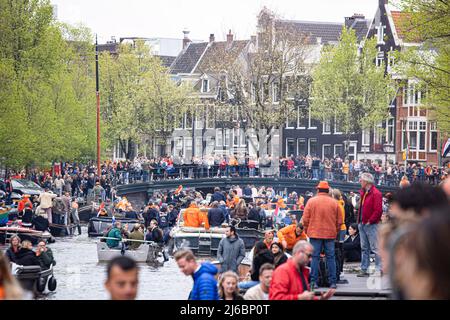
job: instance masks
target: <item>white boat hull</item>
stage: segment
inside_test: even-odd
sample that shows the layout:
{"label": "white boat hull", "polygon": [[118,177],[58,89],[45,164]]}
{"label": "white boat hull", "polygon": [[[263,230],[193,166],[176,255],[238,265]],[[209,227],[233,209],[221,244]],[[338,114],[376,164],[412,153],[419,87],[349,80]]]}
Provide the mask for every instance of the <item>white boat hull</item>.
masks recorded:
{"label": "white boat hull", "polygon": [[135,261],[139,263],[150,262],[154,262],[158,258],[160,250],[156,248],[146,244],[142,244],[137,250],[125,250],[123,255],[122,253],[121,249],[113,249],[109,248],[105,242],[98,242],[97,244],[98,262],[107,262],[118,256],[122,256],[122,255],[132,258]]}

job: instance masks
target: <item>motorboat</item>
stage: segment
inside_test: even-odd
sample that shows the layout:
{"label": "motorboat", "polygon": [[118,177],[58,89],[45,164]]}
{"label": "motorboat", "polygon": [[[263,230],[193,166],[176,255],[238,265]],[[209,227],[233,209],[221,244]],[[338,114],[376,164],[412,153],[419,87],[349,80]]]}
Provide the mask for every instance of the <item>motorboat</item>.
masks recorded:
{"label": "motorboat", "polygon": [[[116,248],[109,248],[107,244],[101,240],[113,239],[115,238],[101,237],[99,242],[97,242],[97,253],[99,262],[107,262],[118,256],[126,256],[131,258],[135,261],[141,263],[150,263],[161,262],[169,260],[164,250],[164,247],[154,242],[125,239],[118,244],[120,245]],[[141,242],[141,245],[135,250],[125,249],[125,244],[130,242]],[[163,261],[159,259],[163,257]]]}
{"label": "motorboat", "polygon": [[24,266],[11,263],[11,269],[12,273],[16,278],[24,289],[32,292],[36,295],[44,292],[47,287],[49,291],[55,291],[57,286],[57,281],[53,274],[53,266],[46,270],[41,270],[41,267],[36,265],[32,266]]}
{"label": "motorboat", "polygon": [[34,245],[36,245],[40,239],[43,239],[50,243],[54,242],[51,234],[47,231],[39,231],[28,227],[24,227],[19,224],[15,225],[0,227],[0,243],[7,243],[12,235],[18,235],[22,240],[28,240]]}
{"label": "motorboat", "polygon": [[[107,229],[112,225],[113,219],[112,217],[96,217],[90,219],[88,225],[88,233],[89,237],[98,237],[103,236]],[[136,219],[119,218],[115,218],[115,221],[119,221],[123,224],[128,224],[131,226],[137,223],[141,223],[141,221]]]}

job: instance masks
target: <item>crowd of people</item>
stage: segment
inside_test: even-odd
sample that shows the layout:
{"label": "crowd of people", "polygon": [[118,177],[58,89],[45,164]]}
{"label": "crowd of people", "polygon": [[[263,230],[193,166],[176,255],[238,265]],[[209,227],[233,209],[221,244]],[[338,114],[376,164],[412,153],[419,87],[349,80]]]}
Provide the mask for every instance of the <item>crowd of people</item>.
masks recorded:
{"label": "crowd of people", "polygon": [[[419,178],[404,184],[393,194],[382,194],[377,188],[376,176],[368,172],[359,172],[358,178],[361,188],[358,193],[343,194],[332,186],[332,181],[318,180],[315,196],[311,191],[304,194],[276,192],[272,187],[235,186],[226,191],[216,187],[212,193],[206,194],[193,190],[184,190],[181,185],[176,191],[155,192],[148,203],[138,213],[125,207],[128,217],[140,219],[131,229],[117,221],[105,234],[109,248],[118,247],[124,238],[134,240],[123,250],[135,250],[144,239],[166,245],[170,237],[170,229],[176,224],[182,210],[184,227],[226,227],[225,236],[220,242],[217,254],[218,266],[208,262],[198,262],[191,250],[179,250],[173,255],[177,265],[185,275],[192,276],[194,284],[188,299],[197,300],[314,300],[331,298],[339,286],[344,262],[361,262],[358,277],[376,277],[389,276],[394,299],[449,299],[450,238],[450,214],[449,210],[450,179],[443,180],[439,184]],[[124,256],[110,262],[106,286],[113,299],[132,299],[137,296],[138,266]],[[28,242],[12,238],[11,245],[2,261],[16,261],[44,266],[54,262],[51,252],[41,241],[35,253]],[[265,230],[265,238],[256,243],[251,253],[251,269],[243,279],[238,268],[246,255],[244,244],[236,231],[233,220],[248,220],[257,221],[260,229]],[[96,178],[89,168],[68,167],[61,177],[73,174]],[[0,278],[0,296],[7,297],[10,278],[2,274]],[[50,198],[64,192],[70,200],[70,192],[61,183],[54,185]],[[100,197],[107,196],[98,180],[87,190]],[[116,284],[116,277],[126,277],[130,283],[126,290]],[[300,211],[301,215],[290,214],[290,210]],[[329,288],[319,294],[317,288]],[[0,266],[1,271],[9,268]]]}

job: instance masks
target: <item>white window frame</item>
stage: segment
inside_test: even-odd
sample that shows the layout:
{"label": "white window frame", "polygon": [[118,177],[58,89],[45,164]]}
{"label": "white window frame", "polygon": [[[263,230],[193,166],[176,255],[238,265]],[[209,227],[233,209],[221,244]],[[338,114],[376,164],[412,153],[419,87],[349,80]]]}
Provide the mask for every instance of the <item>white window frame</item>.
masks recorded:
{"label": "white window frame", "polygon": [[272,83],[272,100],[273,104],[278,105],[280,103],[280,99],[277,99],[279,95],[278,96],[277,91],[281,91],[279,89],[278,83]]}
{"label": "white window frame", "polygon": [[285,128],[288,129],[296,129],[294,128],[298,127],[298,116],[299,110],[298,112],[298,107],[296,107],[297,120],[295,125],[293,126],[289,126],[289,119],[290,118],[286,117],[286,124]]}
{"label": "white window frame", "polygon": [[288,152],[288,142],[291,141],[294,145],[294,154],[295,156],[297,152],[296,151],[296,139],[294,138],[286,138],[286,148],[285,153],[288,158],[291,155]]}
{"label": "white window frame", "polygon": [[[308,155],[312,156],[311,151],[311,141],[314,140],[315,140],[316,144],[316,151],[318,148],[317,149],[318,145],[318,139],[316,138],[309,138],[308,141]],[[314,156],[318,156],[316,153]]]}
{"label": "white window frame", "polygon": [[[205,128],[208,129],[214,129],[215,127],[215,121],[214,112],[215,114],[214,106],[210,105],[207,105],[205,111]],[[210,122],[211,121],[212,126],[209,126]]]}
{"label": "white window frame", "polygon": [[306,149],[306,154],[303,155],[306,156],[309,150],[308,151],[309,147],[308,139],[304,138],[297,138],[296,142],[297,154],[300,154],[300,150],[299,145],[300,141],[305,143]]}
{"label": "white window frame", "polygon": [[[184,156],[184,138],[182,137],[175,137],[174,140],[174,149],[173,151],[176,156],[180,155],[179,154],[179,152],[180,150],[183,154]],[[179,149],[178,148],[178,147],[182,147]]]}
{"label": "white window frame", "polygon": [[225,129],[224,130],[224,137],[223,146],[225,147],[229,147],[231,144],[231,129],[227,128]]}
{"label": "white window frame", "polygon": [[186,156],[187,154],[187,150],[189,149],[189,145],[190,147],[191,157],[192,155],[192,137],[183,137],[183,155]]}
{"label": "white window frame", "polygon": [[[323,129],[322,134],[325,135],[331,135],[331,120],[327,119],[329,120],[324,120],[322,124]],[[328,126],[328,131],[326,131],[326,126]]]}
{"label": "white window frame", "polygon": [[[337,153],[336,151],[336,147],[338,146],[342,147],[343,153],[344,151],[344,145],[342,144],[334,144],[333,147],[333,157],[336,157]],[[342,156],[344,155],[339,155]]]}
{"label": "white window frame", "polygon": [[202,137],[195,137],[195,142],[194,140],[195,146],[195,154],[194,156],[198,157],[202,157],[203,155],[203,141]]}
{"label": "white window frame", "polygon": [[[418,142],[417,150],[421,152],[426,152],[427,148],[427,121],[423,120],[419,120],[418,123],[418,128],[417,133],[418,131],[417,138],[417,144]],[[424,137],[424,146],[425,147],[421,148],[420,143],[420,137],[423,133]],[[425,126],[423,129],[420,125],[425,124]]]}
{"label": "white window frame", "polygon": [[189,125],[188,126],[188,121],[186,120],[188,120],[187,116],[189,112],[191,115],[191,116],[195,116],[194,115],[190,113],[190,111],[189,111],[185,113],[184,122],[184,129],[188,130],[192,130],[193,129],[192,127],[192,123],[193,122],[189,121]]}
{"label": "white window frame", "polygon": [[[297,129],[306,129],[306,127],[304,126],[300,126],[300,108],[306,108],[306,106],[298,106],[297,109]],[[309,111],[308,112],[309,114]]]}
{"label": "white window frame", "polygon": [[[312,125],[311,110],[310,106],[308,106],[308,129],[317,129],[317,127],[315,126],[313,127]],[[309,142],[308,143],[309,145]]]}
{"label": "white window frame", "polygon": [[[429,151],[432,152],[437,152],[438,144],[438,137],[437,122],[435,121],[430,121],[429,124]],[[437,142],[436,145],[436,149],[431,149],[432,145],[432,134],[435,133],[436,133],[436,138]]]}
{"label": "white window frame", "polygon": [[381,47],[378,47],[378,50],[376,58],[376,66],[379,67],[381,66],[384,60],[384,51],[381,50]]}
{"label": "white window frame", "polygon": [[[202,78],[201,88],[201,92],[204,93],[208,93],[210,91],[209,80],[208,78]],[[206,81],[207,89],[205,92],[204,89],[205,85],[204,85],[205,83]]]}
{"label": "white window frame", "polygon": [[385,44],[384,39],[384,31],[386,27],[386,26],[383,25],[381,21],[380,20],[380,24],[377,26],[374,27],[377,29],[377,44]]}
{"label": "white window frame", "polygon": [[330,144],[323,144],[322,147],[322,160],[326,159],[325,158],[325,150],[324,152],[326,146],[330,147],[332,153],[332,150],[333,152],[332,145]]}
{"label": "white window frame", "polygon": [[216,138],[215,139],[215,146],[218,147],[223,147],[224,145],[224,133],[222,129],[221,128],[217,128],[215,134]]}
{"label": "white window frame", "polygon": [[341,131],[336,131],[337,127],[337,120],[335,115],[334,120],[334,134],[339,135],[343,134],[343,132]]}
{"label": "white window frame", "polygon": [[[370,130],[366,129],[363,129],[362,131],[361,144],[363,147],[366,146],[370,146]],[[367,138],[369,139],[366,139]]]}
{"label": "white window frame", "polygon": [[[391,145],[393,145],[395,140],[395,118],[393,117],[391,117],[386,120],[386,138],[385,140],[386,144]],[[389,141],[389,131],[391,127],[392,129],[392,141]],[[392,121],[392,124],[390,124],[390,121]]]}

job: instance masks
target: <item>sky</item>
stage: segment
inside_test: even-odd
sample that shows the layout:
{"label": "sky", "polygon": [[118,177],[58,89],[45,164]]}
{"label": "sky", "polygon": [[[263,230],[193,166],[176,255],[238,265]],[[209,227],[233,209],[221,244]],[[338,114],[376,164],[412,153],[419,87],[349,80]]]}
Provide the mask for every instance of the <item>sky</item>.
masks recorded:
{"label": "sky", "polygon": [[117,40],[121,37],[128,37],[183,38],[182,30],[190,30],[189,37],[193,40],[208,40],[209,34],[214,33],[216,40],[225,40],[226,34],[230,28],[236,39],[249,39],[256,30],[256,16],[264,5],[286,19],[297,20],[339,22],[343,23],[344,17],[350,16],[354,13],[364,14],[367,18],[372,19],[378,6],[378,0],[230,0],[86,0],[51,0],[51,3],[57,6],[57,14],[58,20],[72,24],[82,23],[91,29],[94,34],[98,34],[99,43],[104,43],[114,35]]}

